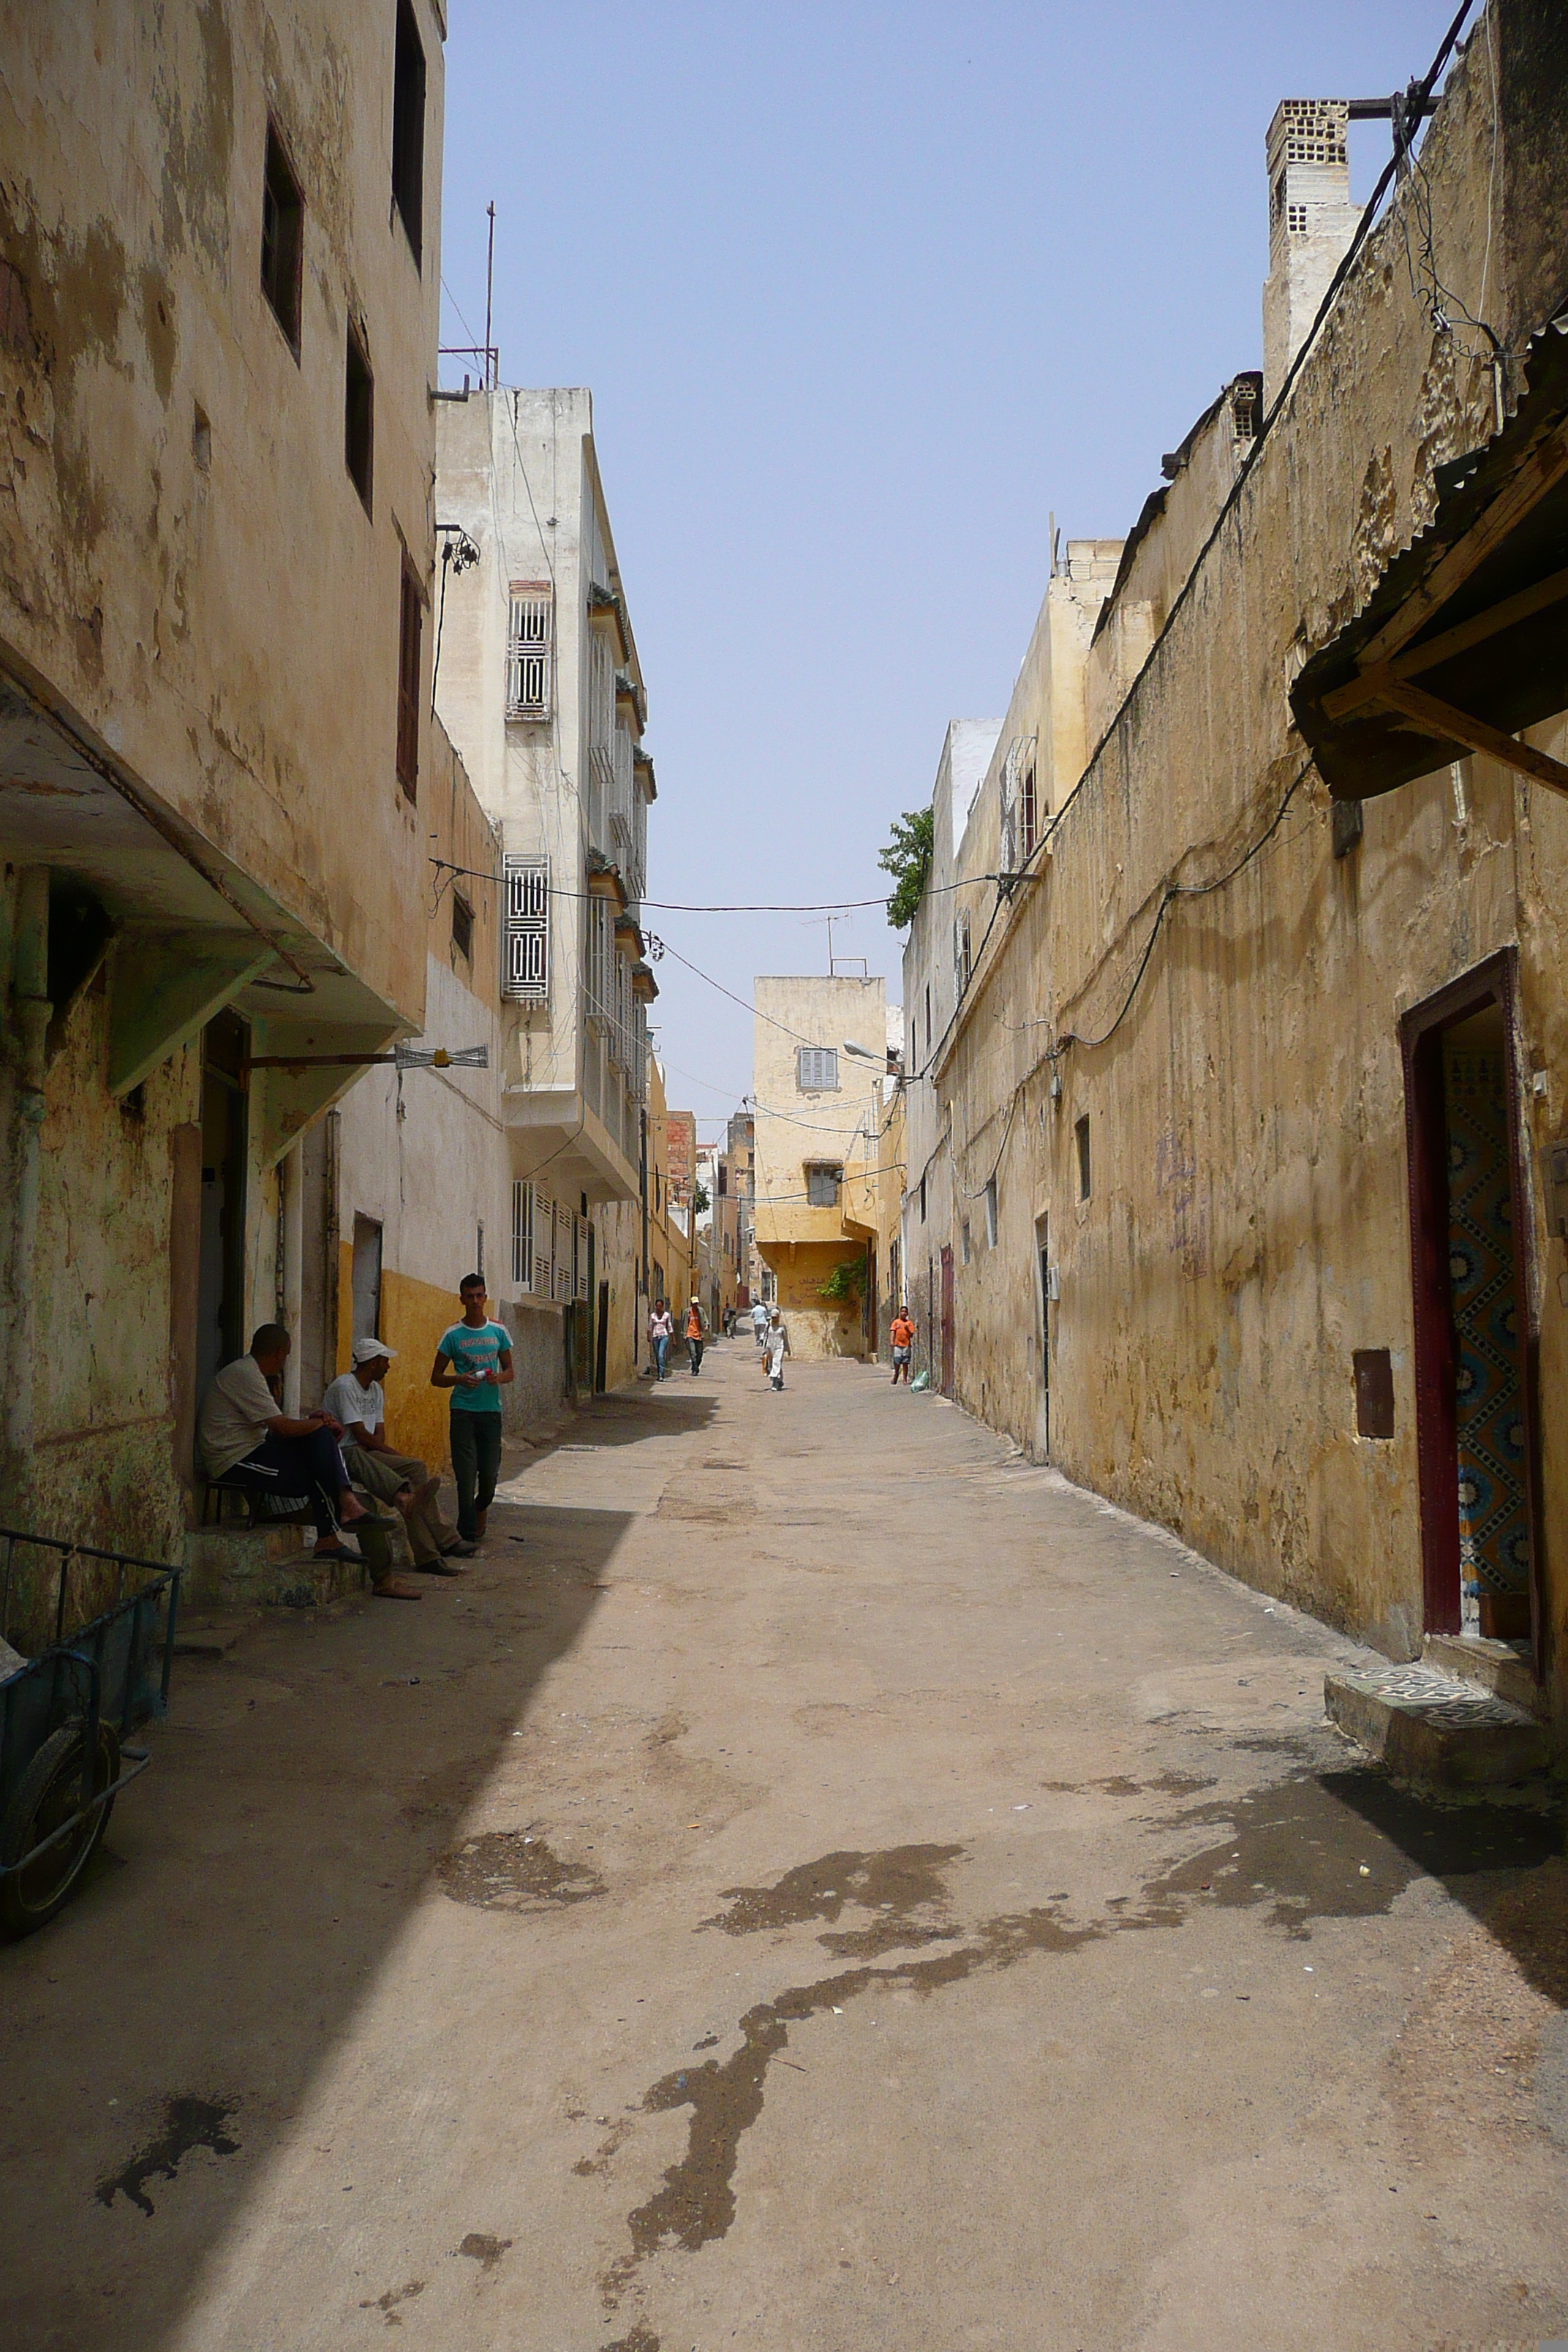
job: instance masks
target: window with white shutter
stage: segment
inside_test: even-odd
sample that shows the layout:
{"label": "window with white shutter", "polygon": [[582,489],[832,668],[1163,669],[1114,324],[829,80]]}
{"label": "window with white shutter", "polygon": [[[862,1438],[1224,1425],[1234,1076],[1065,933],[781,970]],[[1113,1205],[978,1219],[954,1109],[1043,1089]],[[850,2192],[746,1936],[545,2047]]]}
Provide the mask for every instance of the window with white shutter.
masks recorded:
{"label": "window with white shutter", "polygon": [[548,998],[550,902],[548,857],[506,854],[503,860],[504,895],[502,995],[516,1000],[543,1003]]}
{"label": "window with white shutter", "polygon": [[534,1287],[533,1230],[533,1187],[524,1180],[514,1180],[512,1186],[512,1232],[511,1273],[514,1290],[530,1295]]}
{"label": "window with white shutter", "polygon": [[559,1303],[570,1303],[573,1296],[573,1265],[574,1216],[569,1207],[558,1202],[554,1206],[553,1259],[554,1276],[553,1294]]}
{"label": "window with white shutter", "polygon": [[507,656],[507,718],[519,720],[542,720],[550,716],[553,623],[553,593],[547,583],[522,583],[511,586]]}
{"label": "window with white shutter", "polygon": [[797,1086],[802,1092],[837,1090],[838,1087],[838,1056],[837,1048],[800,1046],[797,1050]]}
{"label": "window with white shutter", "polygon": [[548,1196],[531,1184],[531,1239],[533,1255],[532,1296],[548,1300],[552,1295],[553,1275],[552,1265],[553,1207]]}

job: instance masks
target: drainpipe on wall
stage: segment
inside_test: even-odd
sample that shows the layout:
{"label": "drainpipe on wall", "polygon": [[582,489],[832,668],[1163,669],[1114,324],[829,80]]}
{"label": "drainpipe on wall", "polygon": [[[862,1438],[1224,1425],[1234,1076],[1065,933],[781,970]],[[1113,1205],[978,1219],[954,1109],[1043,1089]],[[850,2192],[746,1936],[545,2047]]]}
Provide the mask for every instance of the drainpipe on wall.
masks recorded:
{"label": "drainpipe on wall", "polygon": [[48,868],[37,866],[22,869],[17,876],[10,940],[9,989],[5,1045],[9,1091],[5,1137],[7,1188],[0,1299],[6,1331],[3,1379],[3,1482],[7,1500],[19,1499],[25,1490],[32,1443],[33,1269],[38,1208],[39,1129],[43,1120],[46,1034],[52,1009],[47,994]]}
{"label": "drainpipe on wall", "polygon": [[294,1340],[284,1371],[285,1412],[294,1417],[301,1411],[303,1275],[302,1146],[298,1140],[279,1162],[282,1320]]}

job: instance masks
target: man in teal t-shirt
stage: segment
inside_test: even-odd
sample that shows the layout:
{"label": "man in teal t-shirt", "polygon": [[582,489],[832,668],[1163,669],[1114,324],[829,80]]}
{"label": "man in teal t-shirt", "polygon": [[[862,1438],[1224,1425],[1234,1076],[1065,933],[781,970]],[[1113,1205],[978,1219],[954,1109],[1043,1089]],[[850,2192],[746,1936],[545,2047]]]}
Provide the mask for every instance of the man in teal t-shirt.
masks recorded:
{"label": "man in teal t-shirt", "polygon": [[514,1380],[510,1336],[505,1327],[488,1319],[485,1281],[477,1272],[464,1278],[459,1287],[464,1315],[441,1336],[434,1362],[430,1384],[452,1391],[449,1419],[450,1450],[458,1498],[458,1528],[463,1538],[471,1542],[482,1541],[500,1469],[502,1422],[500,1389]]}

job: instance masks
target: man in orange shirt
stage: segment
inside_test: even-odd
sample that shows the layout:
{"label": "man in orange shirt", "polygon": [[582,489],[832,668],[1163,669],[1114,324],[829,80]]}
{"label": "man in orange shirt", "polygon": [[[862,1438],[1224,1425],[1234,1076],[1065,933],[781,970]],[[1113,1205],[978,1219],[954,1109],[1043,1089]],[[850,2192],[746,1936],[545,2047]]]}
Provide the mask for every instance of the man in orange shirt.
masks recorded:
{"label": "man in orange shirt", "polygon": [[900,1306],[890,1328],[893,1372],[892,1384],[898,1385],[901,1370],[906,1387],[909,1383],[910,1360],[915,1328],[906,1307]]}
{"label": "man in orange shirt", "polygon": [[691,1373],[696,1377],[700,1372],[704,1348],[704,1325],[698,1298],[693,1297],[690,1301],[685,1326],[685,1335],[688,1344]]}

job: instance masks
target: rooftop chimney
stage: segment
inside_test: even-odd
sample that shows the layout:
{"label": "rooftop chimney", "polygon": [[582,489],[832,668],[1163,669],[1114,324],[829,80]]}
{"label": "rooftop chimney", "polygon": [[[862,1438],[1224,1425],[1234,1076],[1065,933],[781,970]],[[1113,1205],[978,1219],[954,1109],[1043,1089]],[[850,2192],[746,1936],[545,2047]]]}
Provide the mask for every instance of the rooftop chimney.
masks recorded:
{"label": "rooftop chimney", "polygon": [[1266,145],[1269,196],[1269,272],[1263,297],[1265,410],[1271,409],[1292,362],[1306,339],[1337,266],[1349,247],[1359,215],[1351,200],[1347,145],[1350,102],[1337,100],[1290,100],[1280,102],[1269,127]]}

